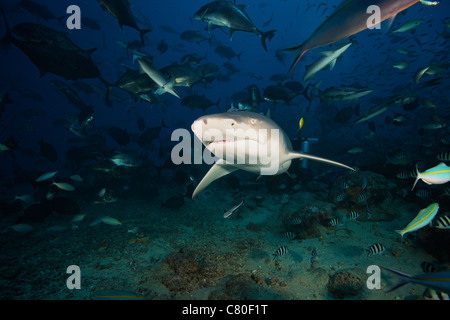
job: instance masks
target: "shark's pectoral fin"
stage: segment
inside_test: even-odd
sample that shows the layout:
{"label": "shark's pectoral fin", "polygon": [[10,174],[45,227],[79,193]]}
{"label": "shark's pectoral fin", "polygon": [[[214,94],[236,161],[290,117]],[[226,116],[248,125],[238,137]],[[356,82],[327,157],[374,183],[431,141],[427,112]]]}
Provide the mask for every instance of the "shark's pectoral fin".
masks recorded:
{"label": "shark's pectoral fin", "polygon": [[327,159],[311,155],[297,152],[290,152],[288,156],[291,160],[293,159],[297,159],[297,158],[301,159],[303,158],[312,160],[326,163],[345,168],[350,170],[355,171],[355,169],[341,163]]}
{"label": "shark's pectoral fin", "polygon": [[193,199],[203,190],[210,184],[214,181],[220,178],[237,170],[239,169],[235,167],[230,165],[224,164],[224,160],[220,159],[215,163],[203,178],[200,182],[196,188],[193,193],[192,198]]}

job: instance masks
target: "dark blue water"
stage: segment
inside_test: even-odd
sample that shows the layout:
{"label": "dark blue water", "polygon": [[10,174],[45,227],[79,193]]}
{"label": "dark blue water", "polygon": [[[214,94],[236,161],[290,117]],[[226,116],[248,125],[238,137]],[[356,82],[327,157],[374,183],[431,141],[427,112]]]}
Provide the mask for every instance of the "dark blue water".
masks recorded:
{"label": "dark blue water", "polygon": [[[134,220],[123,212],[130,208],[139,211],[140,205],[158,211],[161,203],[173,196],[184,196],[184,203],[174,205],[178,223],[183,224],[183,214],[207,212],[214,200],[218,222],[222,221],[222,209],[227,210],[240,201],[240,194],[258,194],[232,183],[216,185],[195,207],[185,195],[187,185],[199,182],[208,166],[173,166],[170,157],[172,132],[180,127],[190,130],[191,123],[202,115],[224,112],[239,101],[231,96],[255,84],[261,93],[269,86],[278,83],[269,79],[274,75],[284,76],[295,58],[295,53],[284,54],[282,61],[276,57],[278,49],[301,44],[334,10],[341,1],[266,1],[247,1],[246,13],[261,31],[277,29],[274,39],[267,42],[268,52],[264,51],[257,34],[237,31],[230,42],[228,28],[214,29],[209,33],[204,22],[194,20],[193,15],[206,1],[154,1],[130,0],[131,9],[141,29],[152,29],[145,37],[145,46],[140,49],[153,57],[153,65],[159,69],[179,61],[185,55],[194,53],[207,58],[200,63],[215,63],[220,69],[220,76],[207,84],[199,83],[192,88],[176,87],[181,99],[194,94],[204,95],[213,102],[220,100],[219,106],[192,110],[170,94],[161,95],[162,104],[135,100],[127,92],[113,87],[107,104],[102,92],[89,94],[75,89],[74,82],[50,73],[39,78],[39,71],[26,55],[13,44],[4,44],[0,62],[0,95],[7,93],[12,102],[6,105],[0,119],[0,142],[12,149],[0,154],[1,226],[5,231],[1,245],[8,246],[24,241],[24,247],[10,247],[12,261],[26,255],[26,243],[37,241],[47,247],[51,238],[41,235],[31,242],[30,233],[17,235],[8,228],[18,223],[32,224],[36,230],[47,227],[55,213],[33,220],[22,219],[31,203],[43,203],[50,190],[58,196],[72,199],[80,209],[69,213],[95,213],[93,202],[99,201],[97,194],[101,188],[112,188],[122,204],[108,209],[101,204],[103,214],[123,220]],[[447,123],[450,119],[448,66],[449,4],[442,0],[437,6],[425,6],[419,3],[398,15],[389,30],[366,30],[351,37],[353,44],[338,60],[333,70],[326,68],[318,73],[309,83],[312,87],[322,80],[319,88],[322,92],[331,87],[369,88],[374,92],[356,101],[321,102],[317,96],[310,101],[300,94],[287,104],[261,101],[255,112],[266,113],[270,109],[271,118],[281,126],[300,149],[298,123],[303,116],[304,122],[301,138],[318,138],[319,142],[311,145],[311,153],[348,164],[381,176],[397,185],[398,193],[393,196],[418,211],[433,202],[440,202],[442,212],[449,211],[445,185],[431,187],[430,196],[424,200],[410,191],[413,181],[412,176],[405,182],[396,176],[401,172],[411,173],[420,162],[422,171],[438,164],[437,154],[450,152]],[[25,4],[8,0],[1,3],[10,27],[25,22],[39,23],[61,32],[84,50],[98,48],[91,56],[104,78],[113,85],[128,68],[138,70],[138,65],[132,61],[132,54],[119,46],[117,40],[125,42],[140,41],[137,30],[124,26],[122,31],[116,20],[95,1],[38,1],[59,19],[44,20],[37,12],[28,12]],[[286,194],[296,194],[295,183],[305,185],[315,177],[325,185],[322,191],[312,188],[323,201],[335,202],[327,194],[342,173],[338,170],[320,178],[321,173],[334,168],[314,163],[308,172],[297,172],[298,182],[263,180],[264,197],[280,196],[287,184]],[[84,104],[92,107],[94,119],[87,131],[89,137],[81,140],[69,130],[68,119],[77,118],[80,111],[52,87],[51,80],[63,82],[75,90]],[[440,82],[411,94],[413,102],[396,105],[366,123],[354,124],[368,109],[390,98],[418,87],[414,80],[417,71],[428,66],[437,71],[421,77],[420,84],[438,78]],[[75,3],[81,10],[81,18],[88,18],[98,23],[100,31],[82,24],[81,30],[70,30],[65,27],[67,18],[66,8]],[[334,50],[337,45],[333,44],[307,52],[288,79],[302,83],[305,67],[318,59],[321,51]],[[112,167],[107,159],[118,152],[138,154],[141,165],[128,171]],[[36,184],[35,180],[41,173],[58,171],[57,179],[76,185],[76,192],[61,191],[50,184]],[[85,161],[74,161],[68,150],[93,144],[94,135],[103,141],[95,145],[100,154]],[[139,145],[139,138],[145,129],[159,127],[164,122],[164,126],[146,148]],[[210,40],[198,44],[182,40],[179,34],[187,30],[196,30]],[[130,141],[122,146],[107,132],[112,126],[127,131]],[[14,290],[3,290],[1,297],[9,299],[41,298],[38,292],[14,294]],[[416,18],[424,21],[411,32],[391,33],[397,28]],[[50,161],[40,149],[41,140],[53,146],[57,153],[57,161]],[[219,45],[230,47],[241,56],[229,59],[219,56],[215,51]],[[386,230],[402,229],[417,212],[411,212],[405,219],[393,225],[387,223]],[[335,117],[344,108],[356,108],[358,103],[360,112],[353,112],[343,121],[337,121]],[[101,175],[91,167],[105,163],[117,172]],[[81,79],[77,81],[105,90],[104,84],[98,79]],[[63,299],[69,297],[62,293],[47,293],[41,297]],[[228,76],[224,63],[231,63],[239,71]],[[72,217],[68,214],[56,219],[56,224],[68,223]],[[404,164],[393,163],[388,160],[401,156],[409,158]],[[32,202],[21,201],[14,198],[25,194],[34,197]],[[169,46],[162,54],[156,47],[163,41]],[[85,180],[79,183],[68,178],[77,173]],[[159,259],[179,248],[164,248]],[[157,189],[161,192],[151,196],[148,204],[146,192]],[[268,252],[269,260],[276,249],[275,240]],[[5,22],[1,19],[0,35],[6,34]],[[143,225],[143,239],[153,232]],[[403,70],[392,67],[404,62],[409,65]],[[423,126],[439,124],[443,128],[431,129]],[[139,129],[137,119],[143,120],[146,126]],[[280,198],[269,198],[276,205],[280,204]],[[348,153],[353,148],[360,148],[362,152]],[[14,274],[18,276],[27,269],[23,267]],[[189,232],[202,234],[195,227]],[[181,172],[186,176],[174,176],[174,172]],[[131,292],[136,287],[128,282]],[[301,260],[309,261],[309,253]],[[384,200],[379,197],[373,205]],[[286,293],[282,298],[293,298]],[[88,294],[74,298],[87,298]],[[289,214],[280,209],[279,214]]]}

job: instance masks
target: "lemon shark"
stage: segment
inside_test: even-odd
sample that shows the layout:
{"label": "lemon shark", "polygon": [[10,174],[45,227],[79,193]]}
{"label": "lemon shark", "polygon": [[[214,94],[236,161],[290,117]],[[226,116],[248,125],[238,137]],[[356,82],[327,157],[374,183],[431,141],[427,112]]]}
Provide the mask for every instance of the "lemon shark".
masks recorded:
{"label": "lemon shark", "polygon": [[243,170],[261,175],[277,175],[286,172],[289,168],[293,159],[309,159],[326,163],[352,170],[354,169],[341,163],[308,154],[293,151],[290,139],[280,126],[268,117],[257,113],[245,111],[236,111],[202,116],[192,123],[191,128],[194,134],[211,153],[215,155],[215,163],[210,169],[195,189],[192,196],[193,199],[203,190],[214,181],[237,170]]}

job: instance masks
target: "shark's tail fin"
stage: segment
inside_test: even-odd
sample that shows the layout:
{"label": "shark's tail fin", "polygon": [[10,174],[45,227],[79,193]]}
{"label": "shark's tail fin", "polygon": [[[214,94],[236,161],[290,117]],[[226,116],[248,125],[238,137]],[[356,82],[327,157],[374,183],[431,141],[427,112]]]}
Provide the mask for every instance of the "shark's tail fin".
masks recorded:
{"label": "shark's tail fin", "polygon": [[261,42],[264,49],[267,53],[267,49],[266,40],[267,38],[270,42],[273,37],[274,37],[275,33],[278,30],[270,30],[266,32],[260,32],[259,37],[260,35]]}
{"label": "shark's tail fin", "polygon": [[296,58],[292,64],[291,65],[288,71],[285,76],[285,78],[289,78],[288,77],[295,67],[296,65],[302,57],[308,50],[304,48],[304,44],[302,43],[301,45],[297,46],[284,48],[279,50],[280,52],[287,51],[295,51],[299,52]]}
{"label": "shark's tail fin", "polygon": [[400,272],[390,268],[384,267],[382,267],[382,268],[391,272],[402,278],[402,281],[397,284],[397,285],[393,287],[389,290],[386,292],[388,293],[393,291],[410,283],[412,282],[409,280],[411,277],[410,275]]}
{"label": "shark's tail fin", "polygon": [[304,158],[329,164],[341,167],[348,169],[352,171],[355,171],[355,169],[344,164],[331,160],[315,156],[303,153],[297,152],[290,152],[289,157],[292,159],[300,159]]}
{"label": "shark's tail fin", "polygon": [[145,34],[152,31],[151,29],[141,29],[143,30],[139,30],[140,38],[143,45],[145,45],[145,40],[144,38]]}

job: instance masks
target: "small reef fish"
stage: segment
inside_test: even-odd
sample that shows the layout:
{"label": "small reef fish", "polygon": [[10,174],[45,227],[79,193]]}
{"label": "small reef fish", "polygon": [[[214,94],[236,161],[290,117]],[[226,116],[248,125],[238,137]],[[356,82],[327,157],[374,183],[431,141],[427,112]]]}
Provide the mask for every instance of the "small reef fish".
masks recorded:
{"label": "small reef fish", "polygon": [[450,229],[450,217],[446,215],[438,218],[434,227],[440,229]]}
{"label": "small reef fish", "polygon": [[437,203],[432,203],[432,204],[428,206],[428,207],[421,210],[419,212],[415,218],[402,230],[396,230],[396,232],[400,234],[403,239],[403,235],[409,232],[412,232],[422,228],[430,224],[438,212],[439,208],[439,204]]}
{"label": "small reef fish", "polygon": [[75,216],[71,221],[72,223],[76,223],[80,222],[85,218],[86,214],[79,214]]}
{"label": "small reef fish", "polygon": [[118,225],[122,225],[122,223],[116,219],[115,218],[107,217],[103,217],[101,218],[100,218],[91,223],[89,226],[94,226],[98,224],[103,222],[103,223],[114,226]]}
{"label": "small reef fish", "polygon": [[26,195],[16,196],[15,195],[15,200],[19,200],[26,203],[30,203],[30,202],[34,201],[34,199],[33,195],[29,194],[24,194]]}
{"label": "small reef fish", "polygon": [[437,5],[440,3],[437,1],[432,1],[424,0],[420,0],[420,3],[424,5],[431,6]]}
{"label": "small reef fish", "polygon": [[102,219],[101,217],[101,222],[105,223],[106,224],[115,226],[116,225],[122,225],[122,223],[116,219],[115,218],[107,217],[103,217]]}
{"label": "small reef fish", "polygon": [[304,118],[302,117],[299,121],[299,127],[298,131],[299,131],[303,128],[304,124]]}
{"label": "small reef fish", "polygon": [[414,31],[415,28],[424,22],[424,20],[422,19],[417,19],[415,20],[414,20],[407,22],[398,28],[392,31],[392,33],[396,33],[410,31]]}
{"label": "small reef fish", "polygon": [[357,200],[357,202],[360,203],[366,201],[367,198],[365,193],[363,192],[362,192],[358,195]]}
{"label": "small reef fish", "polygon": [[55,172],[48,172],[41,175],[35,180],[37,182],[41,182],[52,178],[56,175],[58,171],[53,171]]}
{"label": "small reef fish", "polygon": [[416,168],[416,172],[417,176],[414,184],[411,190],[412,191],[420,179],[429,185],[436,184],[444,184],[450,181],[450,168],[446,164],[442,162],[436,166],[425,171],[421,173],[418,170],[417,165]]}
{"label": "small reef fish", "polygon": [[434,289],[441,292],[450,293],[450,271],[444,271],[413,276],[403,273],[387,267],[381,267],[384,269],[401,277],[403,281],[402,281],[387,292],[391,292],[399,288],[411,283],[418,284]]}
{"label": "small reef fish", "polygon": [[426,300],[444,300],[446,301],[450,300],[449,295],[449,294],[439,291],[437,291],[433,289],[427,288],[423,294],[423,298]]}
{"label": "small reef fish", "polygon": [[342,225],[342,221],[341,223],[340,219],[336,218],[332,218],[329,222],[328,225],[332,227],[336,227]]}
{"label": "small reef fish", "polygon": [[393,69],[394,68],[401,70],[404,70],[408,68],[409,67],[408,63],[404,62],[401,63],[393,65]]}
{"label": "small reef fish", "polygon": [[242,198],[241,202],[238,204],[234,206],[230,209],[227,211],[224,210],[224,214],[223,217],[226,218],[232,217],[231,216],[232,214],[241,207],[244,203],[244,198]]}
{"label": "small reef fish", "polygon": [[84,181],[82,177],[77,174],[70,176],[70,179],[76,182],[82,182]]}
{"label": "small reef fish", "polygon": [[425,273],[430,273],[435,272],[437,271],[435,266],[432,263],[424,261],[420,265],[422,269]]}
{"label": "small reef fish", "polygon": [[73,191],[76,189],[73,186],[67,183],[63,182],[53,182],[53,186],[54,185],[60,189],[66,191]]}
{"label": "small reef fish", "polygon": [[383,244],[379,243],[375,243],[367,248],[367,250],[366,250],[368,255],[380,254],[384,252],[385,248]]}
{"label": "small reef fish", "polygon": [[295,238],[297,234],[293,232],[285,232],[283,235],[283,237],[289,240],[291,240]]}
{"label": "small reef fish", "polygon": [[450,161],[450,153],[439,153],[437,157],[438,160],[441,161],[446,161],[446,162]]}
{"label": "small reef fish", "polygon": [[104,197],[106,192],[106,188],[102,188],[98,193],[98,195],[101,199],[102,198]]}
{"label": "small reef fish", "polygon": [[288,250],[286,246],[283,246],[279,247],[273,255],[273,260],[274,260],[286,254]]}
{"label": "small reef fish", "polygon": [[350,220],[355,220],[359,217],[359,213],[356,211],[352,211],[347,214],[347,218]]}
{"label": "small reef fish", "polygon": [[17,232],[23,233],[27,233],[32,231],[34,229],[33,226],[32,226],[28,224],[17,224],[9,227],[11,228],[11,229]]}
{"label": "small reef fish", "polygon": [[360,153],[364,152],[364,149],[356,147],[357,148],[353,148],[347,151],[348,153],[353,154]]}
{"label": "small reef fish", "polygon": [[419,83],[420,80],[423,75],[427,72],[430,67],[431,66],[427,66],[427,67],[419,69],[416,73],[414,77],[414,79],[415,83]]}
{"label": "small reef fish", "polygon": [[291,225],[298,225],[302,223],[302,219],[298,217],[295,217],[291,219],[290,222]]}
{"label": "small reef fish", "polygon": [[430,196],[431,195],[431,191],[423,189],[419,189],[415,194],[417,194],[415,195],[421,198],[426,198]]}

